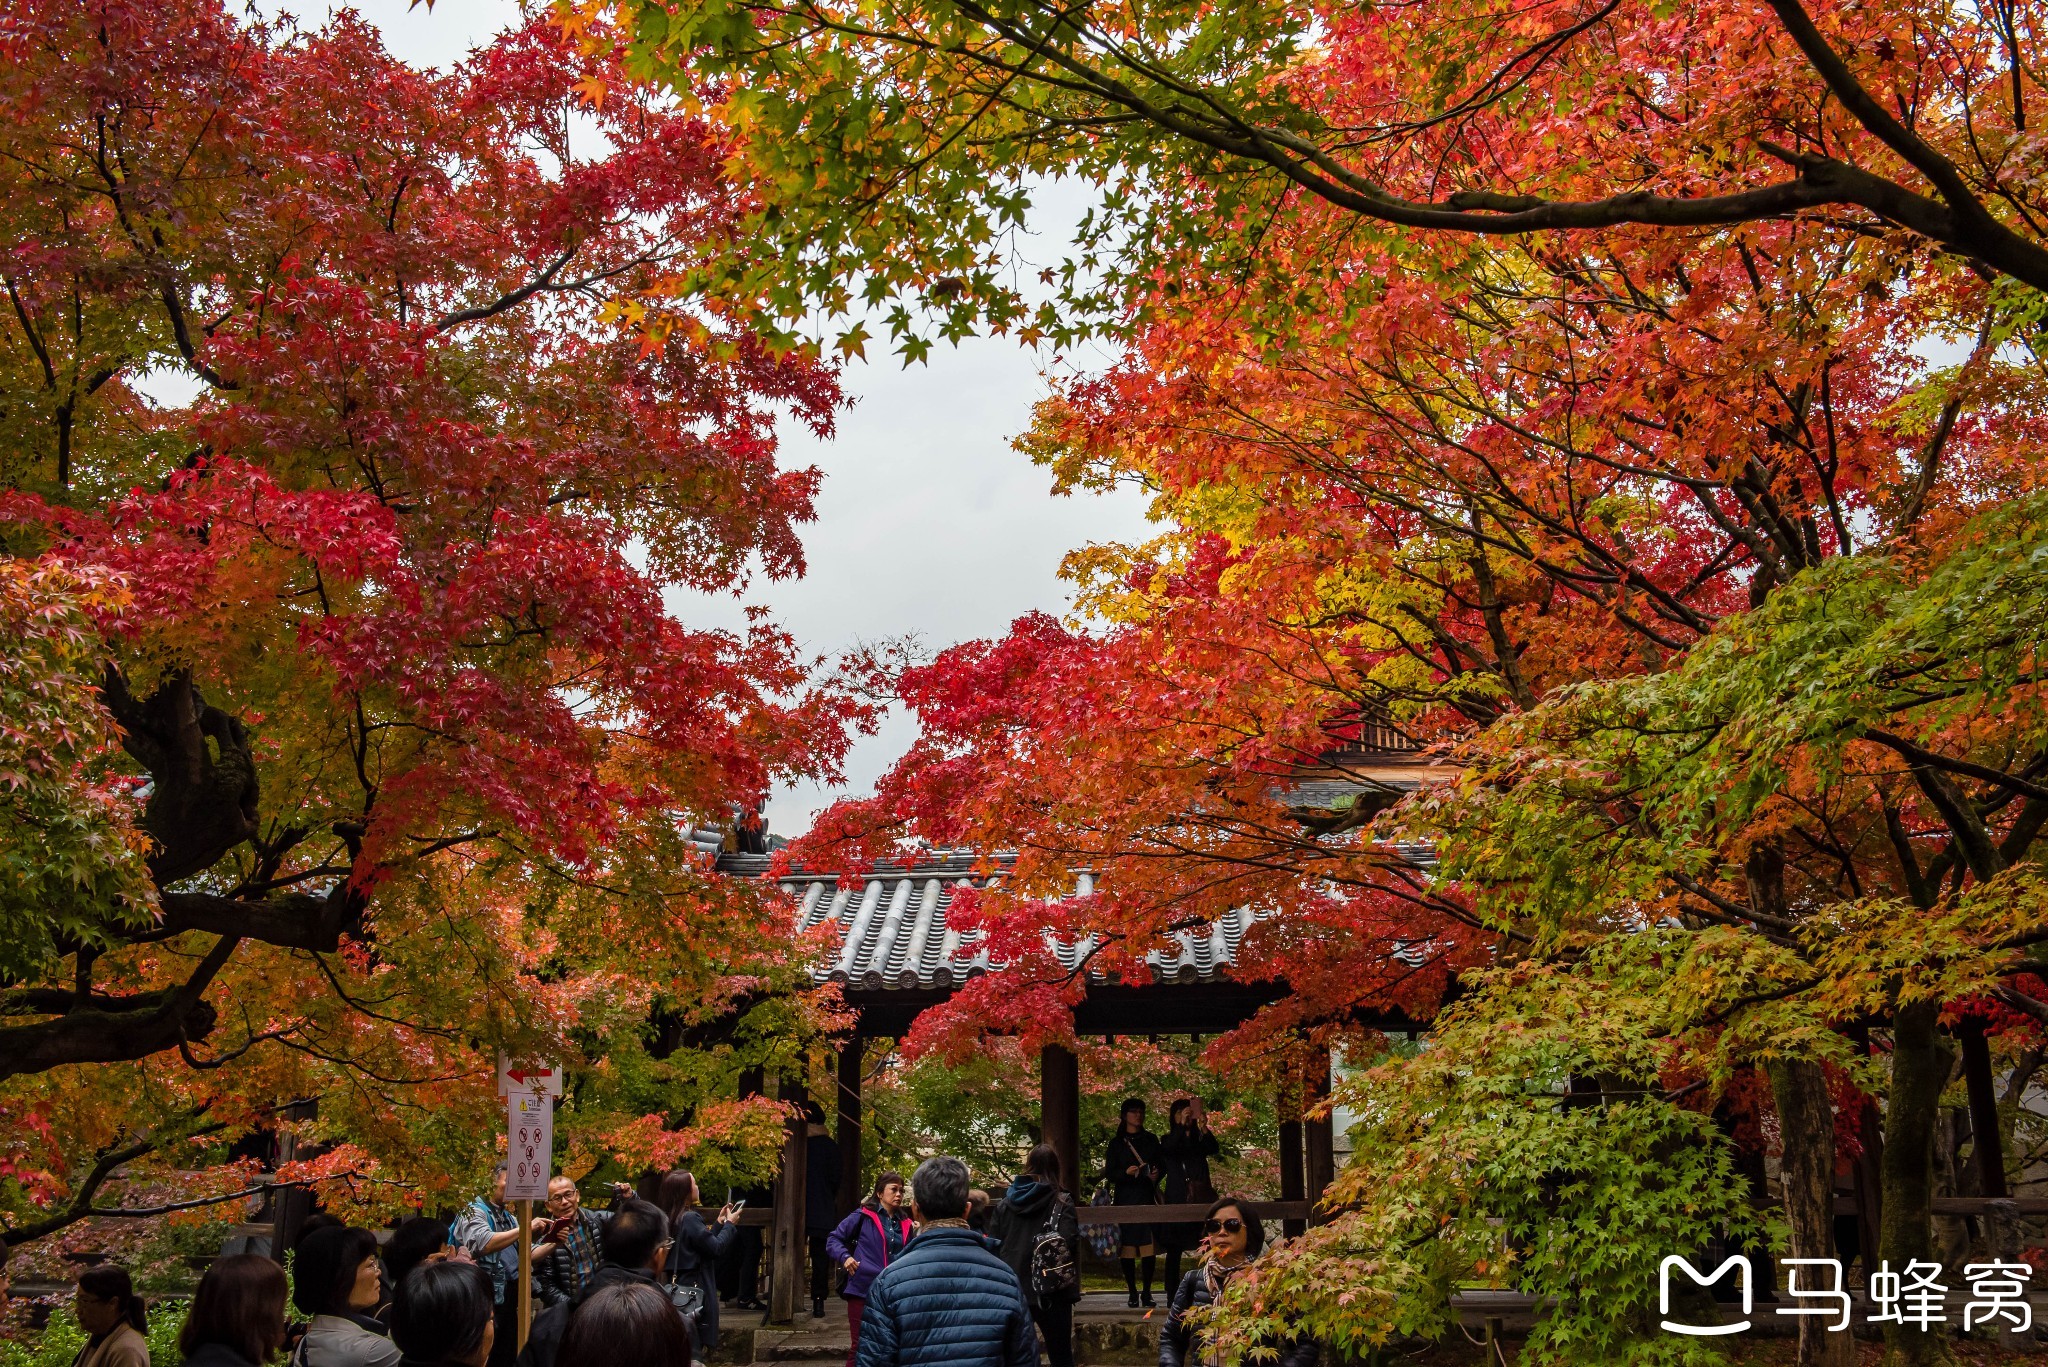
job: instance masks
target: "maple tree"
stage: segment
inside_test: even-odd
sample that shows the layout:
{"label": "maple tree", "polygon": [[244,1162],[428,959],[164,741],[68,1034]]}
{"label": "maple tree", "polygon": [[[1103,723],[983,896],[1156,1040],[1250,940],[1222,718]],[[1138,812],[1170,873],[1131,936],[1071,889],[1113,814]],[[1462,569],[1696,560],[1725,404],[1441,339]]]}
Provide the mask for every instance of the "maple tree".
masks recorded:
{"label": "maple tree", "polygon": [[0,9],[5,314],[0,330],[0,612],[9,644],[0,671],[0,1172],[10,1244],[123,1207],[121,1183],[198,1169],[187,1190],[216,1203],[270,1180],[229,1144],[256,1129],[297,1135],[303,1157],[274,1178],[314,1182],[336,1206],[446,1205],[486,1164],[503,1119],[491,1085],[494,1048],[572,1064],[561,1163],[650,1165],[694,1150],[745,1165],[780,1140],[774,1103],[733,1101],[733,1078],[830,1024],[830,1002],[794,999],[787,908],[711,875],[689,834],[785,777],[830,775],[868,710],[765,621],[740,634],[691,628],[665,610],[664,589],[731,590],[752,574],[795,575],[818,473],[777,463],[778,418],[829,433],[839,396],[831,371],[664,285],[746,214],[747,197],[722,176],[723,133],[545,21],[523,22],[445,74],[408,68],[349,14],[314,32],[235,15],[214,0],[73,5],[17,0]]}
{"label": "maple tree", "polygon": [[[1311,264],[1316,274],[1345,270],[1350,252],[1410,230],[1495,237],[1640,225],[1710,229],[1800,216],[1854,237],[1895,228],[2033,289],[2048,285],[2048,260],[2025,216],[2035,199],[2024,50],[2032,16],[2023,4],[1973,14],[1763,0],[1695,14],[1674,5],[1601,0],[1354,7],[1274,1],[1221,8],[1179,2],[1069,7],[1038,0],[894,0],[846,9],[795,0],[629,0],[578,7],[629,16],[639,71],[745,75],[722,95],[765,200],[746,230],[780,251],[713,270],[769,315],[795,322],[814,300],[843,315],[855,301],[914,300],[935,312],[939,337],[958,338],[981,322],[1064,339],[1123,308],[1122,279],[1151,279],[1194,242],[1255,271],[1272,225],[1321,216],[1347,225]],[[1036,179],[1077,175],[1104,189],[1052,302],[1030,306],[1004,265],[1004,230],[1022,223]],[[930,345],[902,306],[888,320],[913,359]],[[1247,300],[1286,299],[1285,278],[1253,282]]]}
{"label": "maple tree", "polygon": [[[643,72],[741,74],[721,106],[762,206],[747,228],[782,254],[700,277],[779,326],[877,304],[906,358],[982,325],[1058,341],[1108,332],[1129,350],[1106,374],[1065,378],[1024,443],[1068,487],[1139,480],[1168,528],[1153,545],[1077,553],[1088,630],[1032,619],[902,680],[927,737],[870,802],[835,813],[811,842],[875,850],[895,835],[1021,848],[1019,886],[976,907],[1033,990],[986,983],[951,1020],[1057,1032],[1064,981],[1033,949],[1042,930],[1102,935],[1109,968],[1230,905],[1270,911],[1246,964],[1304,987],[1277,1026],[1329,1039],[1387,1005],[1429,1009],[1455,972],[1466,991],[1444,1034],[1470,1055],[1475,1099],[1448,1101],[1429,1060],[1353,1079],[1362,1111],[1393,1116],[1343,1192],[1357,1201],[1272,1275],[1311,1327],[1348,1343],[1379,1342],[1477,1254],[1457,1239],[1411,1258],[1414,1230],[1545,1219],[1439,1155],[1501,1151],[1487,1089],[1536,1089],[1516,1133],[1618,1183],[1588,1189],[1642,1206],[1646,1135],[1706,1137],[1681,1111],[1763,1076],[1783,1134],[1791,1252],[1827,1256],[1837,1138],[1874,1159],[1873,1099],[1883,1100],[1880,1255],[1897,1266],[1928,1253],[1934,1111],[1971,1020],[2033,1038],[2031,867],[2042,820],[2030,574],[2040,431],[2041,198],[2027,6],[1533,4],[1291,6],[698,3],[627,3]],[[1370,801],[1333,820],[1289,805],[1292,782],[1361,712],[1462,750],[1465,783],[1364,829]],[[1024,302],[1009,239],[1040,177],[1065,173],[1103,191],[1043,304]],[[1611,1323],[1569,1297],[1536,1346],[1563,1358],[1580,1342],[1646,1358],[1683,1349],[1640,1334],[1640,1295]],[[1608,966],[1565,1035],[1545,1031],[1541,986]],[[1598,1119],[1548,1120],[1569,1077],[1612,1079]],[[1662,1248],[1642,1239],[1611,1284],[1640,1289]],[[1729,1216],[1727,1172],[1694,1172],[1704,1208]],[[1895,1328],[1894,1360],[1938,1357],[1938,1339]],[[1414,868],[1400,837],[1430,839],[1445,861],[1433,878]],[[1521,1264],[1531,1286],[1583,1263],[1583,1251]],[[1805,1332],[1802,1360],[1840,1358],[1848,1338]],[[1093,895],[1054,903],[1076,863],[1097,871]],[[1531,1047],[1484,1056],[1490,1030],[1537,1034]]]}

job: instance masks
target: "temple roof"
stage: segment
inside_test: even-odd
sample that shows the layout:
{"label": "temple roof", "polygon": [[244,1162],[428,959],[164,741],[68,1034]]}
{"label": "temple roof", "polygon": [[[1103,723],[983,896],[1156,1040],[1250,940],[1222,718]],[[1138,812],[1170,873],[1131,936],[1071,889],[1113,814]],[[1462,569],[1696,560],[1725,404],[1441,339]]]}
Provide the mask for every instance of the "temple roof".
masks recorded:
{"label": "temple roof", "polygon": [[1419,749],[1402,751],[1341,749],[1330,752],[1319,763],[1296,770],[1289,781],[1276,790],[1282,801],[1291,809],[1340,810],[1362,800],[1396,798],[1455,779],[1462,767]]}
{"label": "temple roof", "polygon": [[[999,882],[1015,856],[998,854],[985,861],[970,852],[940,852],[913,866],[877,864],[862,877],[843,880],[832,874],[788,873],[778,884],[800,904],[800,928],[808,931],[828,921],[840,929],[841,943],[835,957],[814,967],[813,979],[865,991],[942,991],[960,987],[972,976],[1001,966],[990,959],[981,931],[963,931],[948,925],[948,912],[957,888]],[[1226,980],[1246,932],[1258,918],[1251,911],[1238,907],[1206,927],[1175,932],[1171,946],[1145,956],[1152,983],[1191,984]],[[1047,935],[1047,947],[1068,971],[1077,969],[1098,944],[1092,935],[1069,945]],[[716,862],[720,872],[757,877],[767,873],[770,856],[724,854]],[[1433,852],[1424,846],[1400,847],[1404,855],[1425,868],[1434,863]],[[1080,871],[1072,895],[1085,895],[1094,889],[1094,874]],[[1090,971],[1089,982],[1134,984]]]}
{"label": "temple roof", "polygon": [[[829,921],[840,930],[840,947],[830,960],[813,967],[816,982],[836,981],[862,993],[946,992],[999,965],[990,959],[981,931],[962,931],[947,923],[956,889],[999,882],[1016,861],[1014,855],[934,850],[910,864],[877,864],[862,877],[842,880],[833,874],[787,873],[778,880],[782,889],[800,901],[800,928],[809,931]],[[1362,802],[1374,805],[1455,776],[1458,771],[1387,727],[1379,727],[1364,744],[1336,748],[1315,765],[1294,771],[1279,791],[1289,809],[1337,812]],[[1145,960],[1153,984],[1219,983],[1227,980],[1246,933],[1259,917],[1238,907],[1206,927],[1175,932],[1170,947],[1152,951]],[[767,876],[773,855],[720,852],[729,842],[722,827],[703,827],[690,837],[721,872],[748,878]],[[1076,970],[1098,945],[1093,935],[1068,945],[1047,934],[1046,946],[1066,970]],[[1419,844],[1395,847],[1412,863],[1424,869],[1435,866],[1435,850]],[[1095,888],[1095,874],[1080,870],[1070,896],[1085,896]],[[1089,970],[1090,986],[1143,986]],[[767,838],[771,851],[787,844],[779,837]]]}

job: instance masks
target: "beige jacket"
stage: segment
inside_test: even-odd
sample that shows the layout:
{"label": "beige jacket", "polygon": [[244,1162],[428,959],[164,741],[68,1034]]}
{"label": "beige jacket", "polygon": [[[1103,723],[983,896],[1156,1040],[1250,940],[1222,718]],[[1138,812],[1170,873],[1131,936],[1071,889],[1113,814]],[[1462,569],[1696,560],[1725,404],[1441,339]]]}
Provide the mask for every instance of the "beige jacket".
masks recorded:
{"label": "beige jacket", "polygon": [[149,1351],[144,1337],[128,1323],[123,1322],[97,1344],[90,1345],[81,1352],[73,1367],[150,1367]]}

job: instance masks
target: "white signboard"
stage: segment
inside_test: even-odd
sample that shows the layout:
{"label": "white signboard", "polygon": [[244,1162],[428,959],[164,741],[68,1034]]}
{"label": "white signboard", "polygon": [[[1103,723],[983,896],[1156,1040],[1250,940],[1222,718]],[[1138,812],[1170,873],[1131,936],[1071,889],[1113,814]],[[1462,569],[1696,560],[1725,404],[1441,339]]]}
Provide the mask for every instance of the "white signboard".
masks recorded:
{"label": "white signboard", "polygon": [[560,1065],[533,1061],[514,1061],[502,1052],[498,1054],[497,1073],[497,1092],[502,1097],[508,1097],[515,1092],[525,1092],[556,1097],[563,1095],[563,1077]]}
{"label": "white signboard", "polygon": [[506,1199],[511,1200],[545,1200],[551,1174],[553,1103],[548,1095],[514,1091],[508,1097],[508,1134]]}

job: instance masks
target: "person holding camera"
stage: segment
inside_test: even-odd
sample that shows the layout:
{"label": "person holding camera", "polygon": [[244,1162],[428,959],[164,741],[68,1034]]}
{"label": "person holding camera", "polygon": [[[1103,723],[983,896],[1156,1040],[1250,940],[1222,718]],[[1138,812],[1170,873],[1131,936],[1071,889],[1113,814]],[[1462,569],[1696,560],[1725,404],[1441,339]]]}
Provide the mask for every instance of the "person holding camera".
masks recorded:
{"label": "person holding camera", "polygon": [[[547,1225],[536,1225],[536,1234],[548,1251],[543,1255],[539,1247],[535,1249],[534,1272],[536,1294],[543,1308],[564,1301],[581,1300],[602,1260],[598,1236],[614,1212],[583,1209],[577,1183],[559,1174],[551,1180],[546,1204]],[[619,1201],[633,1199],[632,1187],[621,1183],[613,1185],[615,1208]]]}
{"label": "person holding camera", "polygon": [[700,1191],[692,1173],[679,1169],[666,1173],[658,1189],[658,1204],[669,1220],[672,1243],[663,1274],[674,1295],[696,1300],[699,1354],[708,1354],[719,1342],[720,1309],[716,1283],[716,1265],[736,1243],[738,1210],[730,1204],[720,1209],[713,1220],[707,1221],[699,1207]]}
{"label": "person holding camera", "polygon": [[[1161,1141],[1165,1173],[1164,1202],[1168,1205],[1206,1204],[1216,1199],[1208,1161],[1221,1152],[1203,1102],[1197,1097],[1183,1097],[1172,1102],[1169,1125]],[[1157,1225],[1158,1240],[1166,1256],[1164,1287],[1170,1295],[1180,1284],[1183,1257],[1200,1245],[1200,1226],[1191,1222]]]}
{"label": "person holding camera", "polygon": [[633,1285],[646,1287],[667,1296],[679,1319],[689,1328],[687,1319],[660,1281],[672,1246],[668,1219],[657,1206],[635,1199],[618,1204],[600,1231],[599,1244],[603,1261],[593,1272],[581,1296],[550,1306],[534,1319],[525,1350],[518,1356],[518,1367],[554,1367],[570,1322],[592,1295],[609,1286]]}

